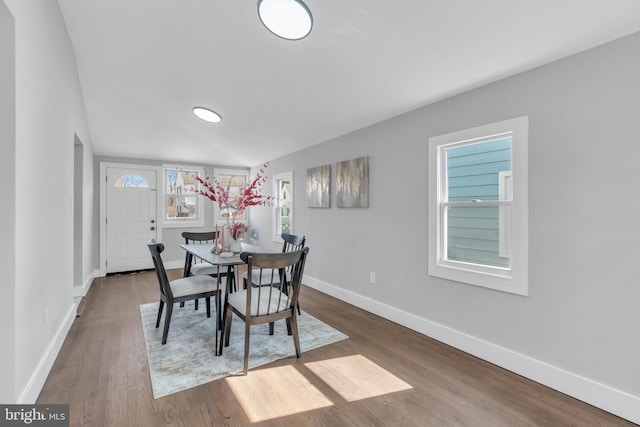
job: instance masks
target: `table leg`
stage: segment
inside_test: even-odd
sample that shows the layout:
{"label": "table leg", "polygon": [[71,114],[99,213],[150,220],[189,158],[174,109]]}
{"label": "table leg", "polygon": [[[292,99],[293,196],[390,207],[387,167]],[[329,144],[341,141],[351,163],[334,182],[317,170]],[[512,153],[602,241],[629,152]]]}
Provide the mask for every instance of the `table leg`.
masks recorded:
{"label": "table leg", "polygon": [[217,285],[216,310],[215,338],[215,355],[220,357],[221,353],[221,346],[219,349],[219,338],[220,332],[219,334],[221,324],[220,320],[221,306],[221,287],[220,268],[221,267],[217,266],[217,270],[216,279]]}
{"label": "table leg", "polygon": [[[219,311],[219,315],[216,320],[220,322],[220,339],[219,346],[217,349],[217,355],[222,355],[223,348],[224,342],[224,334],[226,319],[225,315],[226,313],[226,302],[230,292],[232,292],[235,286],[235,278],[236,270],[234,266],[227,266],[227,278],[225,287],[224,298],[224,303],[221,310]],[[217,340],[215,344],[218,344]]]}
{"label": "table leg", "polygon": [[193,257],[193,255],[187,251],[185,259],[185,263],[183,271],[183,277],[188,277],[190,274],[190,269]]}
{"label": "table leg", "polygon": [[[223,312],[221,310],[221,315],[222,319],[221,324],[220,339],[219,344],[217,341],[218,346],[216,350],[217,351],[217,355],[221,356],[223,352],[225,326],[226,320]],[[223,305],[223,311],[226,311],[226,299],[228,295],[228,281],[227,284],[225,292],[225,302]]]}

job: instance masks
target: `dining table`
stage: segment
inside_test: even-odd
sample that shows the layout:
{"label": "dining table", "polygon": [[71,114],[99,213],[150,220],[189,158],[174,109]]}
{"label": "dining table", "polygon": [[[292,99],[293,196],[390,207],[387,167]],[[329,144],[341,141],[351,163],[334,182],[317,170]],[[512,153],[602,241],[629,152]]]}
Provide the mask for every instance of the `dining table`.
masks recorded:
{"label": "dining table", "polygon": [[[198,258],[205,262],[217,267],[217,289],[221,291],[221,268],[227,268],[227,278],[225,286],[224,297],[225,301],[237,282],[236,277],[237,271],[236,266],[243,265],[246,263],[240,258],[240,252],[236,253],[228,252],[212,252],[213,245],[210,243],[205,244],[181,244],[180,246],[186,253],[184,268],[183,273],[183,277],[189,277],[192,263],[194,257]],[[222,352],[223,339],[220,337],[224,321],[224,313],[222,313],[222,307],[224,307],[220,298],[216,298],[216,315],[215,340],[216,356],[220,356]],[[271,252],[264,248],[241,241],[242,252]]]}

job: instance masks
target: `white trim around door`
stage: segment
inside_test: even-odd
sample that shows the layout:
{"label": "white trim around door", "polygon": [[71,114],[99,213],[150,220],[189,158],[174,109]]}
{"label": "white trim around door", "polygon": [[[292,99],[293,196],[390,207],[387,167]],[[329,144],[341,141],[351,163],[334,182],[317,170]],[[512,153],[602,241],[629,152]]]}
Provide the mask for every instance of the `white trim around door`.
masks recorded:
{"label": "white trim around door", "polygon": [[[100,162],[100,183],[99,188],[100,210],[99,227],[100,239],[99,258],[99,276],[104,277],[107,272],[106,266],[107,256],[107,232],[106,228],[107,210],[107,193],[106,180],[108,168],[126,168],[147,170],[156,172],[156,188],[159,192],[161,183],[158,182],[158,177],[161,173],[161,166],[144,165],[123,163]],[[156,241],[162,241],[162,227],[157,227]]]}

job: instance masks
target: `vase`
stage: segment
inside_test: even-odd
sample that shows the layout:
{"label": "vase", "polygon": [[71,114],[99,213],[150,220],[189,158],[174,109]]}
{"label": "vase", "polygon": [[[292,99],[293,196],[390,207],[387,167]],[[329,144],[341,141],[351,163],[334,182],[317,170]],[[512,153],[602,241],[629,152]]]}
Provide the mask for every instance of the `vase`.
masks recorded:
{"label": "vase", "polygon": [[237,239],[239,240],[232,239],[232,242],[230,246],[230,251],[234,253],[238,253],[242,252],[242,249],[241,240]]}

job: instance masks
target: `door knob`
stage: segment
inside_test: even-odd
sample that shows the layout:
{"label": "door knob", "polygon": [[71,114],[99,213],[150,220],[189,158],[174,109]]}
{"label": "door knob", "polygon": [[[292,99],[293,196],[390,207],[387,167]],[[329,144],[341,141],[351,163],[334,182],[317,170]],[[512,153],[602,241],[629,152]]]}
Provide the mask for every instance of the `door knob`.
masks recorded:
{"label": "door knob", "polygon": [[150,221],[153,225],[155,222],[155,220],[153,219]]}
{"label": "door knob", "polygon": [[155,230],[155,227],[151,226],[153,227],[150,227],[150,230],[153,230],[151,231]]}

